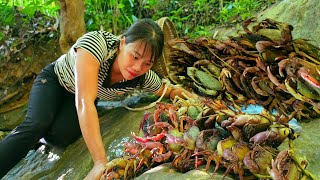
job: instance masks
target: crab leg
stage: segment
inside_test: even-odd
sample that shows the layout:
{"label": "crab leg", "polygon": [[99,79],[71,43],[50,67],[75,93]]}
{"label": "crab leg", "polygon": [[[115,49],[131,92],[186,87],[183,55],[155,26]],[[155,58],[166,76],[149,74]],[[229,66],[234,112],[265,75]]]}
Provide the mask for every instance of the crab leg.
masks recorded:
{"label": "crab leg", "polygon": [[285,85],[281,84],[273,74],[271,73],[270,68],[271,67],[267,66],[267,70],[269,79],[278,87],[285,92],[288,92],[288,90],[287,90]]}
{"label": "crab leg", "polygon": [[163,154],[157,154],[153,157],[152,161],[154,161],[160,163],[166,161],[171,157],[172,153],[172,151],[168,151],[167,153]]}
{"label": "crab leg", "polygon": [[313,174],[312,174],[308,171],[304,169],[306,168],[302,166],[300,161],[298,159],[294,154],[293,150],[291,149],[289,149],[288,152],[289,155],[295,163],[297,165],[304,175],[308,176],[310,179],[314,180],[316,179]]}
{"label": "crab leg", "polygon": [[165,136],[166,132],[163,130],[161,133],[154,136],[148,137],[150,136],[144,137],[140,137],[136,136],[134,132],[131,132],[132,137],[138,142],[143,143],[145,143],[151,141],[159,141]]}
{"label": "crab leg", "polygon": [[170,107],[169,110],[169,116],[171,121],[174,125],[175,128],[178,129],[178,122],[177,119],[178,121],[178,116],[176,111],[175,111],[173,107]]}
{"label": "crab leg", "polygon": [[320,63],[320,62],[315,59],[304,52],[299,50],[297,46],[293,44],[295,50],[297,54],[302,55],[300,56],[306,57],[315,63],[319,65]]}
{"label": "crab leg", "polygon": [[231,78],[233,82],[236,86],[238,88],[241,90],[243,90],[241,86],[240,78],[239,74],[233,74]]}
{"label": "crab leg", "polygon": [[[251,56],[253,56],[257,57],[259,55],[249,53],[249,52],[238,44],[230,40],[225,40],[227,41],[223,41],[223,43],[236,49],[237,50],[238,50],[247,54]],[[253,60],[255,60],[254,58]]]}
{"label": "crab leg", "polygon": [[279,74],[281,77],[285,77],[284,76],[283,72],[282,72],[285,67],[289,62],[290,64],[290,59],[288,58],[289,59],[285,59],[281,60],[278,64],[279,70]]}
{"label": "crab leg", "polygon": [[266,71],[267,68],[266,67],[265,63],[262,62],[260,57],[257,57],[256,60],[257,65],[255,65],[264,71]]}
{"label": "crab leg", "polygon": [[243,95],[235,91],[235,89],[228,78],[224,75],[223,77],[222,75],[222,80],[225,87],[227,91],[238,98],[238,100],[243,101],[246,99]]}
{"label": "crab leg", "polygon": [[256,83],[256,81],[257,77],[254,77],[251,81],[251,83],[252,87],[257,94],[264,96],[268,96],[270,95],[261,89],[260,88]]}
{"label": "crab leg", "polygon": [[274,109],[275,109],[280,113],[285,115],[288,116],[287,111],[286,113],[286,108],[281,104],[283,103],[279,103],[281,102],[276,98],[275,97],[269,106],[268,109],[271,113],[273,110]]}
{"label": "crab leg", "polygon": [[233,56],[222,58],[223,60],[236,59],[250,60],[254,61],[257,59],[254,57],[250,57],[237,55],[235,56]]}
{"label": "crab leg", "polygon": [[244,72],[240,77],[240,81],[242,86],[242,90],[243,89],[246,96],[255,100],[256,100],[260,99],[255,95],[257,94],[254,94],[250,88],[251,87],[247,84],[247,80],[246,80]]}

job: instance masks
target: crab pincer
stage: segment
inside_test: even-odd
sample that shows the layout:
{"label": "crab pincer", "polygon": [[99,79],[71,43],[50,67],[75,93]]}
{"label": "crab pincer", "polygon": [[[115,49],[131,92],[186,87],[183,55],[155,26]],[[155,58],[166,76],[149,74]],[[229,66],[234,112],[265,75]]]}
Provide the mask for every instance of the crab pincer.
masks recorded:
{"label": "crab pincer", "polygon": [[145,143],[151,141],[160,141],[165,135],[166,133],[167,132],[163,131],[161,133],[154,136],[141,137],[137,136],[136,136],[134,132],[131,132],[132,137],[138,142],[143,143]]}

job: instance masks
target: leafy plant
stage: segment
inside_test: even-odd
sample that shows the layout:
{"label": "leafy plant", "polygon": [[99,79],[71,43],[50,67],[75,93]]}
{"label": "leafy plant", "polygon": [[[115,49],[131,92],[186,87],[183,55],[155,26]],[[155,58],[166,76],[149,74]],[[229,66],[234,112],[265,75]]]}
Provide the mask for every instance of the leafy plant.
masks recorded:
{"label": "leafy plant", "polygon": [[[41,12],[41,14],[44,14],[51,17],[55,17],[56,16],[59,9],[60,9],[59,6],[55,4],[55,0],[35,0],[31,1],[15,0],[8,0],[5,2],[1,2],[0,5],[1,12],[0,13],[0,25],[7,25],[11,26],[15,24],[27,23],[31,19],[35,16],[36,12]],[[14,17],[18,14],[19,15],[23,14],[24,18],[23,22],[17,22],[16,21],[16,17]],[[21,18],[17,18],[20,20],[21,21]]]}
{"label": "leafy plant", "polygon": [[20,0],[7,0],[7,2],[6,3],[2,3],[9,7],[19,9],[19,11],[29,17],[33,16],[36,11],[39,11],[44,14],[52,17],[56,16],[57,11],[60,9],[59,4],[58,6],[55,2],[55,0],[34,0],[30,1]]}
{"label": "leafy plant", "polygon": [[137,18],[133,14],[132,10],[134,5],[132,0],[111,0],[107,1],[101,0],[89,0],[85,2],[86,8],[85,19],[87,26],[88,31],[101,29],[112,32],[116,34],[122,33],[123,30],[133,22]]}
{"label": "leafy plant", "polygon": [[7,5],[7,3],[1,2],[0,5],[0,10],[1,8],[0,15],[0,26],[11,25],[13,25],[15,21],[14,20],[14,9]]}
{"label": "leafy plant", "polygon": [[237,0],[239,1],[229,3],[221,9],[221,10],[218,14],[218,18],[222,24],[223,23],[235,21],[241,21],[246,19],[252,17],[257,10],[258,10],[261,5],[261,2],[254,0]]}
{"label": "leafy plant", "polygon": [[[85,0],[86,11],[85,12],[85,21],[87,25],[87,31],[98,30],[100,29],[112,32],[115,34],[121,34],[131,24],[137,19],[148,17],[156,20],[167,15],[173,21],[180,36],[188,35],[192,37],[209,35],[209,26],[217,26],[220,24],[230,24],[239,22],[248,18],[252,17],[254,13],[279,0]],[[55,2],[58,0],[5,0],[0,3],[1,12],[0,13],[0,25],[10,25],[22,23],[30,23],[30,19],[35,16],[38,11],[52,17],[56,16],[60,6]],[[16,13],[25,15],[24,22],[16,22]]]}

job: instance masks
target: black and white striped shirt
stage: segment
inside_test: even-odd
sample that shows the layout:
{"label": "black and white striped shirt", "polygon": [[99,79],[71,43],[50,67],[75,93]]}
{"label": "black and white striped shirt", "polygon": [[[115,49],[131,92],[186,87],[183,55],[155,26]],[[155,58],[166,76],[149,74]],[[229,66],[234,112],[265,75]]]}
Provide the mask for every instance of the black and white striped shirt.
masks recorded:
{"label": "black and white striped shirt", "polygon": [[100,65],[98,76],[98,92],[97,97],[101,100],[110,100],[117,99],[121,95],[129,93],[135,90],[139,89],[144,91],[155,92],[159,90],[162,84],[160,77],[156,73],[151,70],[146,73],[143,77],[139,77],[132,80],[119,82],[113,85],[109,88],[105,88],[103,85],[104,81],[108,78],[110,69],[115,58],[117,49],[119,43],[119,39],[114,35],[108,32],[102,31],[95,31],[84,34],[81,38],[80,37],[77,41],[67,53],[56,60],[54,70],[58,78],[61,85],[66,88],[67,91],[74,93],[75,91],[75,80],[74,69],[76,57],[76,49],[81,47],[86,50],[94,56]]}

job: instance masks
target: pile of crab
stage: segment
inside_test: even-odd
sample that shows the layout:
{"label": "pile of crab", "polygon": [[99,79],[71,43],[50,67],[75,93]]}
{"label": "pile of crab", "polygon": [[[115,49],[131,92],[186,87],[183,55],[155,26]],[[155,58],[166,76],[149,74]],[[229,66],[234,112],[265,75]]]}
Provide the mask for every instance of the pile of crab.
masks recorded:
{"label": "pile of crab", "polygon": [[[214,100],[207,98],[199,98],[198,100],[177,98],[173,103],[165,103],[163,102],[157,103],[155,111],[146,112],[141,122],[138,134],[132,133],[133,141],[124,144],[126,156],[114,159],[107,164],[107,168],[101,179],[130,179],[155,166],[165,162],[170,163],[178,172],[186,172],[192,169],[197,169],[201,165],[208,171],[211,166],[214,171],[221,170],[225,171],[225,175],[229,175],[234,177],[255,179],[263,178],[264,179],[314,179],[313,175],[306,170],[307,161],[299,159],[295,157],[293,151],[290,147],[296,135],[292,129],[288,124],[289,119],[282,115],[273,115],[265,111],[259,114],[247,114],[241,111],[239,107],[235,104],[228,104],[221,100]],[[289,143],[288,149],[279,151],[277,147],[287,139]]]}
{"label": "pile of crab", "polygon": [[281,115],[290,116],[293,112],[296,119],[306,119],[320,116],[320,49],[303,39],[293,39],[291,34],[292,26],[287,24],[268,19],[258,22],[249,30],[249,25],[254,23],[252,19],[244,22],[243,28],[245,32],[237,37],[230,37],[226,40],[219,40],[204,38],[198,38],[193,40],[189,38],[174,39],[168,42],[171,52],[171,57],[167,61],[170,80],[177,84],[181,84],[185,87],[190,87],[200,94],[220,99],[234,101],[238,104],[258,104],[270,111],[276,109]]}

